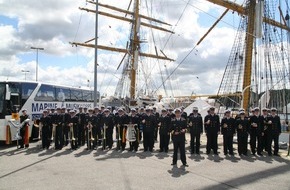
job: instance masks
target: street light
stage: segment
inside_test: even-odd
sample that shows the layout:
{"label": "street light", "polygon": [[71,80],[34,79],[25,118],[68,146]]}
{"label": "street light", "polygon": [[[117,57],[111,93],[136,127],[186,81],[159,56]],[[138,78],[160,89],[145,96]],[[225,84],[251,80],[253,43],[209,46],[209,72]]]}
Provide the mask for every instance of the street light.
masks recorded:
{"label": "street light", "polygon": [[22,71],[25,75],[25,82],[26,80],[26,74],[30,72],[31,71],[25,70],[21,70],[21,73]]}
{"label": "street light", "polygon": [[44,48],[36,47],[31,47],[31,49],[36,50],[36,81],[38,81],[38,51],[40,50],[44,50]]}

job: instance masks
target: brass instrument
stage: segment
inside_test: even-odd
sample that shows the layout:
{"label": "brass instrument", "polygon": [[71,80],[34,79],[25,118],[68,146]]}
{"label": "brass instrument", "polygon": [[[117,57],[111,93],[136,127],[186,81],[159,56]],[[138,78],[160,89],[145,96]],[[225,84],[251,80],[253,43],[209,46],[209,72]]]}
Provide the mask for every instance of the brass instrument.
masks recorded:
{"label": "brass instrument", "polygon": [[52,127],[51,141],[53,141],[54,140],[55,132],[57,124],[53,124]]}
{"label": "brass instrument", "polygon": [[70,126],[71,138],[70,140],[73,141],[75,141],[74,132],[73,127],[73,123],[70,123],[69,126]]}
{"label": "brass instrument", "polygon": [[[137,134],[136,136],[137,133],[135,129],[135,126],[138,126],[135,124],[128,124],[124,126],[127,126],[126,137],[126,138],[129,142],[133,142],[137,140],[136,139]],[[125,129],[124,127],[123,131]]]}
{"label": "brass instrument", "polygon": [[88,122],[88,131],[90,134],[90,141],[94,141],[95,140],[93,136],[93,129],[92,131],[93,126],[92,126],[91,122]]}
{"label": "brass instrument", "polygon": [[103,131],[103,138],[102,147],[103,145],[102,149],[105,150],[106,148],[106,132],[107,126],[104,122]]}
{"label": "brass instrument", "polygon": [[117,124],[117,131],[119,132],[116,133],[117,137],[117,150],[120,150],[121,139],[120,138],[120,126],[121,125]]}

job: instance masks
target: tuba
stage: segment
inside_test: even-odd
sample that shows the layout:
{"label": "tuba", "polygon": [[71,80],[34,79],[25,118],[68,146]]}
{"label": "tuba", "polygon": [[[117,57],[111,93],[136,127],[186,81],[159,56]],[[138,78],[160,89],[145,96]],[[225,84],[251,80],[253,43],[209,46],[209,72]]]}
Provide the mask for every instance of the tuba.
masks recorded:
{"label": "tuba", "polygon": [[124,126],[128,126],[127,127],[126,139],[130,142],[132,142],[136,141],[137,133],[135,127],[136,126],[138,125],[135,124],[128,124]]}

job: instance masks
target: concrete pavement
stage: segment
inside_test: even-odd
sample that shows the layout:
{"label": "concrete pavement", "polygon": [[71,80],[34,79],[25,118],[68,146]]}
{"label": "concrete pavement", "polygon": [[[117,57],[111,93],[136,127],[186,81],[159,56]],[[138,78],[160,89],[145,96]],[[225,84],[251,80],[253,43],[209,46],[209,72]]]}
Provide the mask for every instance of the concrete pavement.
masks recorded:
{"label": "concrete pavement", "polygon": [[[165,189],[234,189],[276,189],[283,190],[290,189],[290,160],[286,155],[286,150],[281,150],[281,157],[257,157],[251,156],[245,157],[241,157],[236,154],[234,157],[225,157],[222,153],[218,156],[208,155],[205,154],[205,137],[203,134],[202,141],[201,155],[190,155],[187,150],[187,160],[189,167],[183,168],[180,159],[176,167],[171,167],[172,157],[172,144],[170,145],[171,151],[167,154],[158,152],[158,142],[155,146],[155,151],[152,153],[142,151],[143,146],[141,145],[141,150],[136,153],[126,151],[120,152],[114,150],[102,151],[101,149],[90,151],[85,150],[86,146],[80,147],[77,151],[72,151],[67,147],[60,151],[50,150],[40,150],[40,142],[31,143],[29,149],[16,150],[16,147],[0,147],[0,189],[91,189],[116,189],[120,190],[141,189],[156,189],[160,190]],[[219,140],[219,151],[222,152],[222,140],[220,135]],[[190,143],[186,143],[187,149]]]}

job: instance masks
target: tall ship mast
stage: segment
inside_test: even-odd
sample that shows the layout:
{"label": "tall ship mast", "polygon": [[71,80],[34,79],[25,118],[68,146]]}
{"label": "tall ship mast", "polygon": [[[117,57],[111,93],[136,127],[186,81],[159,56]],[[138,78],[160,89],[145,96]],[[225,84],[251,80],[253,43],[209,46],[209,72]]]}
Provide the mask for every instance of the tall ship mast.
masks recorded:
{"label": "tall ship mast", "polygon": [[[273,0],[247,0],[241,5],[232,1],[222,0],[208,0],[208,1],[221,6],[238,13],[241,17],[240,22],[235,39],[223,76],[218,92],[218,104],[226,109],[231,108],[243,108],[247,110],[254,107],[277,107],[281,114],[285,109],[289,103],[290,93],[290,78],[289,74],[290,68],[290,45],[289,34],[290,30],[289,19],[289,6],[285,0],[287,11],[283,13],[280,6],[281,1]],[[227,93],[227,97],[222,95]]]}
{"label": "tall ship mast", "polygon": [[[125,14],[125,16],[120,16],[116,15],[103,11],[98,11],[98,14],[104,16],[130,23],[131,27],[128,43],[127,41],[127,47],[123,48],[119,48],[99,45],[97,47],[93,44],[89,43],[94,40],[94,38],[84,43],[74,42],[70,44],[94,48],[116,52],[123,53],[124,55],[120,63],[117,68],[118,70],[122,64],[123,65],[122,74],[118,82],[114,95],[118,98],[123,98],[127,97],[132,100],[137,99],[137,89],[139,92],[140,88],[137,88],[138,83],[137,82],[138,68],[140,57],[143,57],[156,59],[170,61],[174,61],[174,60],[166,56],[162,50],[160,56],[155,46],[156,54],[144,53],[141,47],[141,43],[145,42],[141,40],[140,31],[140,26],[148,27],[151,29],[157,30],[169,33],[174,33],[162,26],[170,26],[170,24],[157,19],[153,18],[140,14],[139,8],[140,6],[140,0],[133,0],[133,11],[126,10],[116,7],[99,3],[92,1],[86,1],[89,3],[94,4],[105,9],[116,11]],[[96,11],[91,9],[83,8],[79,9],[89,12],[96,13]],[[125,80],[129,80],[129,85],[125,85]],[[127,18],[128,14],[131,18]],[[142,22],[142,20],[146,20],[146,22]],[[129,97],[127,96],[129,91]],[[132,0],[129,6],[130,7]]]}

